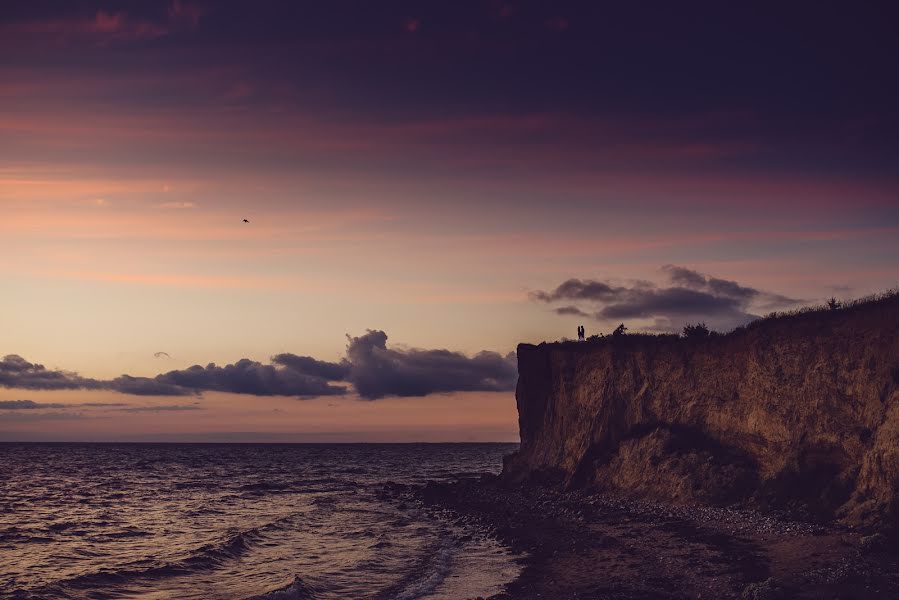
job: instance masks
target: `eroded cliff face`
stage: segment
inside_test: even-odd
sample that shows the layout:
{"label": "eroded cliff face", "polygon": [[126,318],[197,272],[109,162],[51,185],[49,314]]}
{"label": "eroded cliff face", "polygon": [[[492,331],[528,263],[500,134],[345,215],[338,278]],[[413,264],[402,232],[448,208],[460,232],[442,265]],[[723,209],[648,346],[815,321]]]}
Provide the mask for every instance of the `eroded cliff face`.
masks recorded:
{"label": "eroded cliff face", "polygon": [[595,343],[522,344],[518,348],[519,380],[516,394],[521,436],[521,450],[507,459],[503,477],[512,482],[530,479],[558,482],[571,487],[593,486],[633,495],[678,502],[745,503],[764,508],[793,508],[858,525],[890,529],[899,518],[899,298],[895,297],[848,309],[769,320],[727,336],[697,340],[670,338],[627,337]]}

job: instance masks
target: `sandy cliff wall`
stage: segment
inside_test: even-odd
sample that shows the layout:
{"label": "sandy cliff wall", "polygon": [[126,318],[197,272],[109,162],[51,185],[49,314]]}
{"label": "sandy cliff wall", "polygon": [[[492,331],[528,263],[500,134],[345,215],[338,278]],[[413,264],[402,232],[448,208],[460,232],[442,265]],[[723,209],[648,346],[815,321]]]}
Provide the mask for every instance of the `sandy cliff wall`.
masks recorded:
{"label": "sandy cliff wall", "polygon": [[895,297],[851,308],[764,321],[727,336],[698,340],[632,337],[595,343],[522,344],[518,347],[519,379],[517,393],[521,439],[521,451],[507,459],[504,471],[506,480],[541,479],[573,486],[595,486],[634,495],[685,502],[746,503],[762,507],[802,509],[825,518],[836,517],[853,524],[885,528],[899,518],[899,298]]}

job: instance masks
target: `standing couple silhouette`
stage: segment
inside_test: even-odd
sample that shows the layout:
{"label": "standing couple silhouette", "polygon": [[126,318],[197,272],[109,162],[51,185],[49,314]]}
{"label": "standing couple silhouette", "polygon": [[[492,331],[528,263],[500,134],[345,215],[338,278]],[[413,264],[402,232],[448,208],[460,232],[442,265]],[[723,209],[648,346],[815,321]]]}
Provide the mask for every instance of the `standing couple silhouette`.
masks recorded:
{"label": "standing couple silhouette", "polygon": [[577,329],[578,339],[580,341],[584,341],[585,337],[585,330],[584,326],[580,325],[579,325]]}

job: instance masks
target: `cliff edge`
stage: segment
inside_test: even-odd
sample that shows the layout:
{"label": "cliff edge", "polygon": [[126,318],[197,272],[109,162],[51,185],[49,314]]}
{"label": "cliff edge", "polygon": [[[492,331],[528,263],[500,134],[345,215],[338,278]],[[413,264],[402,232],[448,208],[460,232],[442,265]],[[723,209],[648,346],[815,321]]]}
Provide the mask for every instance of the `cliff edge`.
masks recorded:
{"label": "cliff edge", "polygon": [[895,531],[899,516],[899,296],[894,295],[839,310],[819,311],[759,321],[727,335],[694,340],[667,336],[624,336],[583,343],[520,344],[518,348],[519,379],[516,393],[521,439],[520,451],[507,458],[502,477],[507,481],[539,480],[574,487],[594,487],[634,496],[684,503],[743,504],[764,509],[792,509],[823,519],[837,518],[850,525]]}

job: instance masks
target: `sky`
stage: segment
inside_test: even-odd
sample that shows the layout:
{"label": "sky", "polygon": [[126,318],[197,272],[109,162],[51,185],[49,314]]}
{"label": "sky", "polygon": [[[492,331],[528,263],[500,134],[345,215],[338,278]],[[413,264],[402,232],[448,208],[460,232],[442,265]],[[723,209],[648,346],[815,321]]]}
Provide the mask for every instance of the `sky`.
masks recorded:
{"label": "sky", "polygon": [[58,1],[4,2],[0,23],[0,440],[319,441],[517,441],[515,345],[574,337],[581,323],[589,336],[626,324],[631,331],[669,332],[700,321],[724,332],[768,312],[883,291],[899,284],[899,85],[895,73],[897,9],[890,3],[540,2],[190,1]]}

